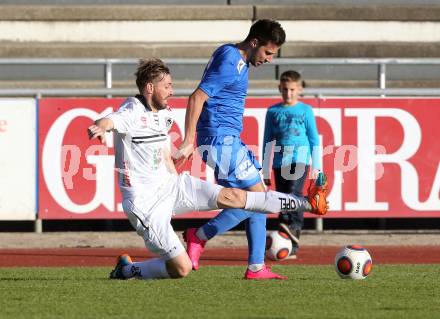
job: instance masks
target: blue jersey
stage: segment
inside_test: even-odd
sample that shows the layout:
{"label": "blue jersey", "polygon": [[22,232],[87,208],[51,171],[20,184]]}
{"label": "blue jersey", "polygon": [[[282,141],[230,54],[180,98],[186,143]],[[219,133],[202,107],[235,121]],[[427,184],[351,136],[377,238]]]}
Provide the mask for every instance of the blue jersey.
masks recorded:
{"label": "blue jersey", "polygon": [[263,156],[264,168],[268,167],[266,152],[270,142],[275,141],[275,150],[273,160],[273,167],[278,168],[291,165],[293,163],[301,163],[308,164],[311,156],[313,168],[317,169],[321,169],[319,142],[319,136],[317,130],[314,114],[311,106],[301,102],[291,106],[286,106],[281,103],[271,106],[267,111],[265,123],[263,151]]}
{"label": "blue jersey", "polygon": [[237,47],[232,44],[226,44],[221,46],[215,51],[205,69],[199,88],[205,92],[209,97],[205,103],[197,125],[197,131],[198,135],[209,136],[215,136],[228,135],[239,136],[243,127],[243,118],[245,99],[248,87],[248,78],[249,64],[244,61]]}

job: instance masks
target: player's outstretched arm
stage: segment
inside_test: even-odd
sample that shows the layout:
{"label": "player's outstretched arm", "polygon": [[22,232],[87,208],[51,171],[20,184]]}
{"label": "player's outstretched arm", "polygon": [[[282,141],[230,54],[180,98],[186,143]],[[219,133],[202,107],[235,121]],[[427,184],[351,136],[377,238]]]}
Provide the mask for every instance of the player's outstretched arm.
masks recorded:
{"label": "player's outstretched arm", "polygon": [[87,130],[89,138],[90,139],[98,138],[101,142],[101,143],[105,143],[106,142],[105,135],[106,132],[111,130],[115,127],[113,121],[107,118],[103,118],[98,120],[94,122],[94,124],[90,126]]}

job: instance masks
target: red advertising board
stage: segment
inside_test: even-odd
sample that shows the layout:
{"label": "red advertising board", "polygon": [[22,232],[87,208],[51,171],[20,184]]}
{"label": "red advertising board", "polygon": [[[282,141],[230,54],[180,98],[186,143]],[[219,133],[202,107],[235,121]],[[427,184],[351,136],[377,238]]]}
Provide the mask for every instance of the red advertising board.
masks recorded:
{"label": "red advertising board", "polygon": [[[102,98],[84,99],[71,98],[67,99],[48,98],[39,100],[39,112],[38,116],[39,126],[38,135],[39,143],[39,217],[43,219],[114,219],[125,218],[121,205],[121,199],[114,170],[114,161],[113,140],[110,133],[107,139],[107,145],[102,145],[97,141],[89,141],[87,135],[87,127],[91,125],[93,121],[117,109],[124,99],[106,99]],[[183,127],[186,103],[186,99],[173,98],[170,104],[175,110],[176,123],[173,127],[171,133],[176,145],[181,141],[180,127]],[[204,165],[198,165],[203,171],[191,169],[191,162],[180,168],[186,170],[199,177],[205,178]],[[210,217],[215,216],[216,212],[207,213],[190,213],[178,217]],[[200,157],[195,156],[195,161],[201,163]]]}
{"label": "red advertising board", "polygon": [[319,101],[319,106],[316,110],[318,117],[318,129],[324,140],[324,170],[328,173],[331,184],[331,196],[329,197],[333,213],[328,217],[440,217],[440,144],[438,140],[440,129],[438,122],[440,115],[440,99],[408,98],[351,99],[324,99]]}
{"label": "red advertising board", "polygon": [[[329,197],[331,210],[324,218],[382,217],[440,217],[440,169],[440,145],[437,141],[440,131],[437,121],[440,116],[440,99],[391,98],[371,99],[305,99],[304,102],[314,106],[318,129],[323,141],[323,167],[329,178],[331,191]],[[118,108],[123,99],[43,99],[39,100],[39,217],[45,219],[103,219],[124,218],[120,204],[121,200],[113,168],[114,162],[112,138],[108,139],[107,146],[88,140],[86,130],[92,121]],[[260,158],[266,108],[278,102],[275,98],[248,98],[246,108],[242,138]],[[181,130],[184,125],[186,99],[176,97],[170,101],[175,117],[176,124],[172,131],[172,139],[177,146],[181,140]],[[199,177],[213,180],[212,172],[200,164],[200,159],[196,156],[193,162],[182,168]],[[206,213],[188,213],[183,217],[212,217],[216,212]]]}

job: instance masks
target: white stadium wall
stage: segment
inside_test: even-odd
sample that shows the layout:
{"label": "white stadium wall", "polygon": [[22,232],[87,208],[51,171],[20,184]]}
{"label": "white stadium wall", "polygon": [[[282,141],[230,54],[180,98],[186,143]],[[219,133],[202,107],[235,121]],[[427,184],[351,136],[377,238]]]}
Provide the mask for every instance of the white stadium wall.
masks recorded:
{"label": "white stadium wall", "polygon": [[0,99],[0,148],[1,152],[0,159],[0,220],[35,220],[36,216],[36,99]]}
{"label": "white stadium wall", "polygon": [[12,21],[0,21],[0,41],[68,42],[183,42],[217,42],[240,41],[245,37],[251,24],[249,20],[237,21],[88,21],[56,22],[34,21],[30,22]]}
{"label": "white stadium wall", "polygon": [[[245,38],[252,22],[248,20],[233,20],[179,21],[174,21],[35,21],[0,21],[0,41],[35,42],[124,42],[160,43],[167,42],[175,43],[198,42],[238,42]],[[280,22],[285,30],[288,42],[302,41],[313,42],[348,42],[352,41],[363,42],[435,42],[440,41],[440,22],[398,21],[332,21],[320,20],[318,24],[314,21],[292,21],[286,20]]]}

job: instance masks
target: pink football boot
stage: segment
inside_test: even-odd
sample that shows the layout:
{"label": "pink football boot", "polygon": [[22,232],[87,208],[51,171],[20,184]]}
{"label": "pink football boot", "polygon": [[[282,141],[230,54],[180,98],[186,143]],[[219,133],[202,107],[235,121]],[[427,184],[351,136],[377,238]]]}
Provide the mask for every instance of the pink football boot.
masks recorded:
{"label": "pink football boot", "polygon": [[282,280],[286,280],[289,278],[285,276],[282,276],[271,271],[271,268],[265,265],[262,269],[256,272],[252,272],[248,268],[245,273],[244,279],[253,280],[276,279]]}
{"label": "pink football boot", "polygon": [[202,253],[203,252],[206,241],[202,240],[199,239],[196,234],[197,229],[195,228],[190,228],[185,231],[184,230],[183,237],[184,239],[187,244],[187,253],[191,261],[193,270],[197,270],[199,267],[199,260]]}

